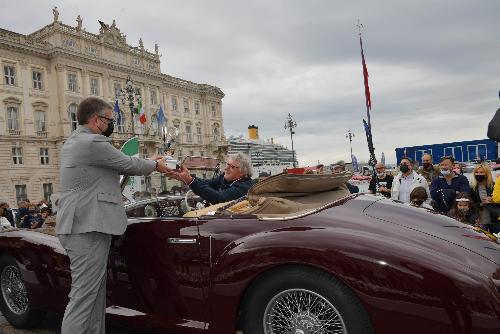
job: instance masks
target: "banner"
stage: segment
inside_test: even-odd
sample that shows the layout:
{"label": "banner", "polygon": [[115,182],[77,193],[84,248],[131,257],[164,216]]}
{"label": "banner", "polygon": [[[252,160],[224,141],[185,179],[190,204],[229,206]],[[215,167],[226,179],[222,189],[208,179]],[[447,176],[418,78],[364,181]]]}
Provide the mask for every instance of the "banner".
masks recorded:
{"label": "banner", "polygon": [[[138,191],[142,191],[141,178],[140,176],[129,176],[129,180],[122,193],[129,201],[134,202],[133,194]],[[139,142],[137,137],[133,137],[123,144],[121,150],[125,155],[133,157],[139,157]]]}

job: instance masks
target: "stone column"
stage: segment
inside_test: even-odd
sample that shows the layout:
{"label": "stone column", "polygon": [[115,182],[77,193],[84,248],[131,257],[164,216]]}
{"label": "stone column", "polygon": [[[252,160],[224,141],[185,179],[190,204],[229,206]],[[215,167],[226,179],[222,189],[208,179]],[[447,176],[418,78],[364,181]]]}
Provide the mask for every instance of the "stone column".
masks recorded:
{"label": "stone column", "polygon": [[81,83],[81,89],[80,94],[84,97],[89,96],[90,94],[90,90],[89,73],[88,69],[85,69],[85,68],[81,70],[81,78],[82,82]]}
{"label": "stone column", "polygon": [[18,85],[22,85],[23,98],[22,99],[22,123],[20,124],[22,132],[24,136],[33,135],[33,126],[32,128],[33,120],[33,114],[31,110],[30,96],[29,95],[31,85],[30,75],[28,67],[28,64],[26,60],[20,60],[20,71],[17,77],[18,81]]}
{"label": "stone column", "polygon": [[107,72],[103,74],[102,83],[102,95],[104,99],[104,100],[108,101],[108,99],[113,101],[114,103],[114,94],[110,94],[110,79],[109,72],[108,74]]}
{"label": "stone column", "polygon": [[59,119],[59,132],[62,136],[67,137],[70,133],[68,126],[69,121],[67,112],[66,107],[65,96],[65,92],[67,89],[67,84],[65,76],[64,65],[60,63],[55,65],[56,74],[55,77],[56,84],[55,87],[57,87],[57,104]]}

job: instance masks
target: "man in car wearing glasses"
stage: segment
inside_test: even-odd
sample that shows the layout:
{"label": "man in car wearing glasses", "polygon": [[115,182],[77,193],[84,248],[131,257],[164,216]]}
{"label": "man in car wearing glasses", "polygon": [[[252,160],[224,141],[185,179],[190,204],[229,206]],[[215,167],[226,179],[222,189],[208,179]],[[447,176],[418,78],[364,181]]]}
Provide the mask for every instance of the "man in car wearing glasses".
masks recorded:
{"label": "man in car wearing glasses", "polygon": [[169,177],[181,181],[188,185],[193,192],[211,204],[221,203],[237,199],[246,195],[249,189],[253,184],[251,179],[252,173],[252,166],[249,157],[241,152],[228,157],[227,162],[224,169],[224,173],[213,179],[205,180],[191,176],[188,169],[183,165],[179,171],[171,170],[165,174]]}

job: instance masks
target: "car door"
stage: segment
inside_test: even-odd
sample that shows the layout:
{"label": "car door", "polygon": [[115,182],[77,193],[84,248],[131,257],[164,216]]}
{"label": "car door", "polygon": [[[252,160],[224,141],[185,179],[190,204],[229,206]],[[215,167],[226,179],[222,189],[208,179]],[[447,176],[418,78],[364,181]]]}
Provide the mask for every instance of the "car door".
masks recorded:
{"label": "car door", "polygon": [[171,330],[176,333],[200,333],[204,331],[206,321],[205,308],[206,301],[203,294],[202,283],[202,278],[199,261],[198,225],[196,219],[172,218],[141,218],[139,219],[129,219],[129,225],[126,232],[123,236],[113,240],[110,257],[110,270],[111,282],[107,284],[112,290],[111,302],[115,310],[134,310],[128,313],[133,314],[135,323],[138,319],[146,323],[141,325],[140,329]]}

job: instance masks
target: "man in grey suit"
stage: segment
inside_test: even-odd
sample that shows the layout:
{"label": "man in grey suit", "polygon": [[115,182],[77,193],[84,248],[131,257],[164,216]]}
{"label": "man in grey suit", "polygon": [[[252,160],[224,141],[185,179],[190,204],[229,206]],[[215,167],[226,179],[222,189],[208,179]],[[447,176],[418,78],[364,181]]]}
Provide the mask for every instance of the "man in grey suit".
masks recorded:
{"label": "man in grey suit", "polygon": [[114,123],[112,107],[107,103],[97,98],[92,97],[81,101],[77,112],[78,128],[71,134],[62,147],[60,162],[60,179],[61,189],[57,216],[56,233],[69,258],[72,279],[70,299],[65,312],[61,332],[65,334],[86,333],[105,333],[106,273],[107,261],[112,235],[122,235],[127,227],[126,213],[123,206],[119,178],[119,174],[134,175],[147,175],[154,171],[165,172],[169,171],[160,156],[151,161],[127,156],[113,146],[109,137],[113,131]]}

